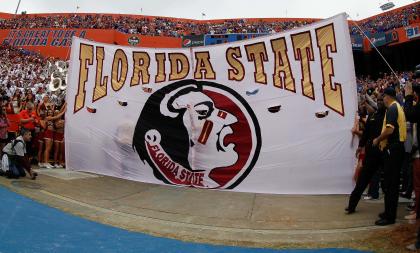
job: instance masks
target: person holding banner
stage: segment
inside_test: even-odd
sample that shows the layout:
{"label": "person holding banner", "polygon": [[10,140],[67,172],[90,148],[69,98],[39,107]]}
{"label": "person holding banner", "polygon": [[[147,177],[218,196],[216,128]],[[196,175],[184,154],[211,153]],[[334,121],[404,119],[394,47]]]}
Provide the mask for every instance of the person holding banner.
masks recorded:
{"label": "person holding banner", "polygon": [[64,124],[65,126],[64,114],[66,109],[66,105],[64,105],[60,112],[58,110],[55,112],[56,116],[54,117],[58,118],[54,121],[55,132],[54,130],[54,160],[55,162],[54,167],[57,168],[62,168],[65,166],[64,155]]}
{"label": "person holding banner", "polygon": [[384,90],[384,102],[387,109],[383,123],[382,132],[380,136],[373,140],[373,146],[379,146],[380,150],[382,150],[384,155],[384,180],[385,206],[385,211],[379,215],[380,219],[375,222],[375,225],[382,226],[394,224],[396,219],[399,194],[400,175],[404,156],[404,142],[406,139],[406,120],[403,108],[398,103],[396,100],[396,92],[394,88],[389,87]]}
{"label": "person holding banner", "polygon": [[[344,210],[349,214],[354,213],[358,203],[364,191],[371,181],[382,165],[382,154],[378,147],[373,146],[373,140],[381,134],[382,125],[385,115],[385,107],[383,103],[383,99],[380,95],[377,100],[377,104],[370,100],[365,101],[366,107],[371,108],[368,110],[373,111],[368,117],[364,131],[359,142],[359,146],[356,152],[356,156],[365,150],[365,158],[363,162],[363,166],[357,179],[355,187],[349,199],[348,207]],[[372,196],[377,198],[378,196]]]}

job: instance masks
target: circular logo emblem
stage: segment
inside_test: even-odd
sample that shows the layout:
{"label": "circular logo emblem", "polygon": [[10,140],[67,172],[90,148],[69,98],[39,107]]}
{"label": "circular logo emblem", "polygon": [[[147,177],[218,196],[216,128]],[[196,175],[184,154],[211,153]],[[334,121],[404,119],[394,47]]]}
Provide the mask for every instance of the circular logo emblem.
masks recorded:
{"label": "circular logo emblem", "polygon": [[261,132],[256,116],[246,101],[235,91],[223,85],[211,82],[191,80],[183,80],[164,87],[152,94],[144,105],[136,126],[133,139],[133,144],[142,161],[147,162],[153,170],[155,177],[165,183],[199,188],[232,189],[240,184],[248,175],[257,161],[261,147]]}
{"label": "circular logo emblem", "polygon": [[136,36],[133,36],[128,39],[128,43],[133,46],[135,46],[139,44],[140,43],[140,39]]}
{"label": "circular logo emblem", "polygon": [[183,46],[186,47],[191,46],[192,42],[190,39],[185,39],[183,42]]}

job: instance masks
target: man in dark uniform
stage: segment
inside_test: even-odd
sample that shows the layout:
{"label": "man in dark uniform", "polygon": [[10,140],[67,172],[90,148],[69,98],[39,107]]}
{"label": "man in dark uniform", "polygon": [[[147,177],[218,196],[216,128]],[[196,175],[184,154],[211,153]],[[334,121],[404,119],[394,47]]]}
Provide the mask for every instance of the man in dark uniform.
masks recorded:
{"label": "man in dark uniform", "polygon": [[369,184],[382,165],[382,156],[381,152],[378,147],[373,147],[373,140],[380,135],[382,130],[382,126],[385,114],[385,108],[382,96],[379,96],[377,100],[377,108],[375,112],[369,115],[366,124],[365,129],[361,138],[359,142],[359,146],[357,150],[356,155],[365,149],[365,159],[363,163],[363,167],[357,180],[356,185],[349,199],[348,207],[344,210],[349,214],[354,213],[358,203],[362,195],[366,188]]}
{"label": "man in dark uniform", "polygon": [[373,146],[378,146],[383,151],[384,173],[384,181],[383,188],[385,195],[385,212],[379,215],[380,219],[375,222],[375,225],[382,226],[394,224],[396,219],[399,194],[399,184],[400,176],[404,155],[404,142],[406,138],[406,121],[403,108],[400,106],[396,100],[396,92],[393,88],[389,87],[384,90],[384,103],[387,108],[384,121],[381,135],[373,140]]}

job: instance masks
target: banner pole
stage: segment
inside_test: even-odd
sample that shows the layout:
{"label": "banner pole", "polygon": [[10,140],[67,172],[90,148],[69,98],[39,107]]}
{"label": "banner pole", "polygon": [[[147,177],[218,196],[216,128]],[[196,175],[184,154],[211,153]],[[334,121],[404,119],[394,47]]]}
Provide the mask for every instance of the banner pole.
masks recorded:
{"label": "banner pole", "polygon": [[16,10],[15,11],[15,16],[16,16],[20,6],[21,2],[21,0],[19,0],[17,6]]}
{"label": "banner pole", "polygon": [[[395,76],[398,80],[399,79],[397,75],[393,69],[385,58],[374,44],[371,40],[365,33],[359,25],[352,19],[351,22],[361,31],[364,36],[365,37],[367,38],[371,45],[378,53],[384,61]],[[350,15],[349,16],[351,19]]]}

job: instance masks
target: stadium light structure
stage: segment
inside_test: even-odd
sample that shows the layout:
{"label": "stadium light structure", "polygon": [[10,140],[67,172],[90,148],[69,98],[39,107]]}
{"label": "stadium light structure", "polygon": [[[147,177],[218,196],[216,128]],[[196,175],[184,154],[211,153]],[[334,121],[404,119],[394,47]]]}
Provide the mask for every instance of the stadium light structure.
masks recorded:
{"label": "stadium light structure", "polygon": [[395,7],[395,4],[392,2],[387,1],[389,2],[386,3],[381,5],[380,7],[382,11],[386,11]]}

